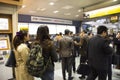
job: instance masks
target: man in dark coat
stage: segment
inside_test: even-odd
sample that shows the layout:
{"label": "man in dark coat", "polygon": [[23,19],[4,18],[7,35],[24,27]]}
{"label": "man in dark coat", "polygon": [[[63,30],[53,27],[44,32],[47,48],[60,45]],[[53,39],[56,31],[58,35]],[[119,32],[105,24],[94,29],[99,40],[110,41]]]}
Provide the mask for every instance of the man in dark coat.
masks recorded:
{"label": "man in dark coat", "polygon": [[91,71],[87,79],[88,80],[95,80],[97,76],[98,78],[98,80],[106,80],[108,67],[108,59],[111,54],[112,56],[113,51],[112,47],[109,46],[109,44],[108,40],[105,39],[105,38],[107,35],[107,30],[108,30],[106,26],[99,26],[97,29],[97,35],[89,40],[88,45],[88,64],[90,65]]}

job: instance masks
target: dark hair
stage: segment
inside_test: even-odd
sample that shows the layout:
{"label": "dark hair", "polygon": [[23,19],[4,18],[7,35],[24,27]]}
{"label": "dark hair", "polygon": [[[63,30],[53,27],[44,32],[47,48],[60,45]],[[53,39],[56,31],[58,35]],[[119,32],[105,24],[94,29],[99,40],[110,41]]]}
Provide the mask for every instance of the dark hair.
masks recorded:
{"label": "dark hair", "polygon": [[13,40],[13,45],[16,50],[18,46],[22,43],[24,43],[24,37],[27,36],[28,32],[23,30],[18,31],[20,32],[16,32],[16,34]]}
{"label": "dark hair", "polygon": [[70,30],[70,34],[73,34],[72,30],[71,32]]}
{"label": "dark hair", "polygon": [[65,35],[68,35],[70,32],[70,30],[66,29],[65,30]]}
{"label": "dark hair", "polygon": [[42,25],[38,27],[37,32],[36,40],[39,41],[40,41],[41,44],[45,39],[50,39],[49,34],[49,30],[47,26],[43,25]]}
{"label": "dark hair", "polygon": [[87,31],[85,30],[82,31],[85,33],[87,33]]}
{"label": "dark hair", "polygon": [[102,32],[107,32],[108,28],[107,27],[102,25],[103,26],[98,26],[97,30],[97,34],[102,34]]}
{"label": "dark hair", "polygon": [[62,32],[60,32],[59,35],[62,35]]}

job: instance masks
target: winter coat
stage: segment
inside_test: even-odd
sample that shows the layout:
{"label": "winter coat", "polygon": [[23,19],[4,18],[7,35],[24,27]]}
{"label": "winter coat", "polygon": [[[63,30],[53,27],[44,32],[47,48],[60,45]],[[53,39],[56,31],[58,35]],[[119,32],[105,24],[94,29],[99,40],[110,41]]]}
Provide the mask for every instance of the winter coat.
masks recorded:
{"label": "winter coat", "polygon": [[16,66],[17,66],[15,70],[16,80],[34,80],[34,77],[28,74],[26,66],[26,61],[29,53],[29,49],[26,44],[23,43],[18,46],[17,50],[15,50]]}

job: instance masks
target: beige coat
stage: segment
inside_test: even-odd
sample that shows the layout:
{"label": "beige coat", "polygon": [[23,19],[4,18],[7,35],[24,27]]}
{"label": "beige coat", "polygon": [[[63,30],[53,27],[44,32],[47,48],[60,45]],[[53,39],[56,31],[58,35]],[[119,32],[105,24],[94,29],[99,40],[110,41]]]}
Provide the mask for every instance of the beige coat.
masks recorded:
{"label": "beige coat", "polygon": [[16,80],[34,80],[34,78],[30,75],[28,73],[26,69],[26,64],[25,66],[27,58],[29,53],[29,49],[26,44],[22,44],[18,46],[17,51],[15,51],[15,55],[17,64],[16,63],[17,66],[15,70],[16,78]]}

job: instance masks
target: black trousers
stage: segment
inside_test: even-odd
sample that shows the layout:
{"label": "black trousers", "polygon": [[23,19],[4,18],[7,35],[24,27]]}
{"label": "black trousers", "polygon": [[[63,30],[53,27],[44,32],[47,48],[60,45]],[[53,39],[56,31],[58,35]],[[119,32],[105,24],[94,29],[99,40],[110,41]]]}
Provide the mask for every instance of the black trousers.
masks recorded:
{"label": "black trousers", "polygon": [[63,80],[66,80],[66,70],[68,73],[68,79],[70,79],[72,75],[72,56],[70,57],[62,57],[62,68]]}
{"label": "black trousers", "polygon": [[80,55],[80,48],[78,47],[74,47],[74,53],[75,57],[76,57]]}
{"label": "black trousers", "polygon": [[73,72],[77,71],[76,70],[76,63],[75,58],[77,57],[73,56],[72,60]]}
{"label": "black trousers", "polygon": [[[87,56],[82,56],[81,54],[80,60],[80,64],[85,63],[87,59]],[[81,73],[82,77],[86,77],[84,76],[86,75],[82,74]]]}
{"label": "black trousers", "polygon": [[91,69],[91,71],[86,80],[95,80],[97,76],[98,78],[98,80],[106,80],[107,76],[107,72],[108,74],[107,70],[102,70],[96,69],[92,67],[90,67]]}
{"label": "black trousers", "polygon": [[112,56],[109,56],[108,61],[108,80],[112,80]]}

